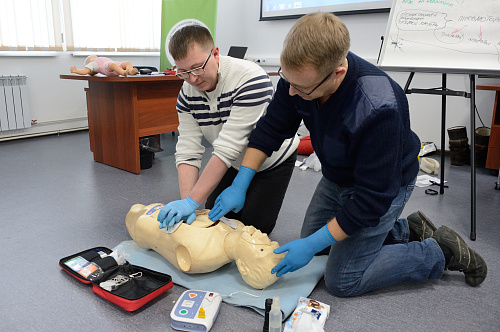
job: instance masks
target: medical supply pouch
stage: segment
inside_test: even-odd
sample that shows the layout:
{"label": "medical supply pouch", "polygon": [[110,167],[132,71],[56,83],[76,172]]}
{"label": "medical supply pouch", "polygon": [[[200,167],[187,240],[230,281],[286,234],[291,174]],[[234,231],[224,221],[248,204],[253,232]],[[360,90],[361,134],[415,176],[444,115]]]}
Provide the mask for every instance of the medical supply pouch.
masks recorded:
{"label": "medical supply pouch", "polygon": [[59,266],[71,275],[80,281],[86,284],[92,284],[92,290],[96,294],[128,311],[135,311],[144,305],[173,287],[172,279],[170,275],[131,264],[125,260],[118,259],[112,256],[112,250],[104,247],[95,247],[60,259]]}
{"label": "medical supply pouch", "polygon": [[322,332],[324,331],[323,327],[327,318],[328,318],[330,311],[330,306],[324,303],[305,297],[300,297],[296,308],[293,313],[285,324],[283,332],[301,332],[305,331],[310,332]]}

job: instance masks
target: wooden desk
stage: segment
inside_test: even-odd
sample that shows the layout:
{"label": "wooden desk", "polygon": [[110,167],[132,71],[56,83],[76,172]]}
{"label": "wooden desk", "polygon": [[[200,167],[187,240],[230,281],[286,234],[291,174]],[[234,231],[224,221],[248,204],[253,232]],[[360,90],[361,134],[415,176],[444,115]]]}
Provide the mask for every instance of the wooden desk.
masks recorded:
{"label": "wooden desk", "polygon": [[178,125],[178,118],[175,106],[178,94],[184,81],[175,76],[157,75],[138,75],[127,77],[111,77],[80,75],[60,75],[60,79],[84,80],[88,81],[88,88],[85,87],[87,102],[90,148],[96,161],[138,174],[140,173],[140,161],[139,138],[164,133],[177,131]]}
{"label": "wooden desk", "polygon": [[490,136],[489,141],[487,159],[486,164],[486,168],[496,170],[500,169],[500,99],[500,84],[482,84],[480,85],[476,85],[476,90],[489,90],[496,91],[493,113]]}

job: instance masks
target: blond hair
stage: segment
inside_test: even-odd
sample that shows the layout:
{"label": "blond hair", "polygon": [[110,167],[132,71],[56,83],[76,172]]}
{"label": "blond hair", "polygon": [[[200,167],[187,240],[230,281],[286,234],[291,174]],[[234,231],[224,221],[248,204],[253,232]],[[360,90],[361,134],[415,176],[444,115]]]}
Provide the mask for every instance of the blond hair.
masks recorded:
{"label": "blond hair", "polygon": [[214,41],[210,31],[206,28],[200,25],[189,25],[182,28],[175,32],[169,42],[169,51],[171,55],[174,60],[179,60],[184,59],[187,55],[188,51],[195,43],[197,44],[208,52],[214,47]]}
{"label": "blond hair", "polygon": [[342,64],[350,48],[350,42],[349,31],[343,22],[333,14],[319,12],[306,15],[300,18],[293,26],[286,37],[284,43],[280,58],[281,65],[290,69],[297,69],[305,64],[311,64],[320,72],[328,72],[333,70]]}

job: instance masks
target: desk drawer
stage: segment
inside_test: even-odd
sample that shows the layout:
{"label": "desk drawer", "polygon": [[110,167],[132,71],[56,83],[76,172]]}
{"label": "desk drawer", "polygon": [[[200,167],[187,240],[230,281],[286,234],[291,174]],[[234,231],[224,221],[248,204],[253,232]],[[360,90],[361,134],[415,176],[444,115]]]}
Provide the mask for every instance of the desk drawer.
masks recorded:
{"label": "desk drawer", "polygon": [[489,169],[495,170],[499,170],[500,166],[500,148],[491,148],[491,146],[488,150],[487,159],[485,167]]}
{"label": "desk drawer", "polygon": [[139,136],[151,135],[174,131],[176,131],[178,126],[178,118],[176,108],[176,103],[178,94],[182,85],[183,81],[163,81],[165,82],[143,83],[137,85],[137,108]]}
{"label": "desk drawer", "polygon": [[500,125],[492,125],[489,141],[489,147],[498,148],[500,148]]}

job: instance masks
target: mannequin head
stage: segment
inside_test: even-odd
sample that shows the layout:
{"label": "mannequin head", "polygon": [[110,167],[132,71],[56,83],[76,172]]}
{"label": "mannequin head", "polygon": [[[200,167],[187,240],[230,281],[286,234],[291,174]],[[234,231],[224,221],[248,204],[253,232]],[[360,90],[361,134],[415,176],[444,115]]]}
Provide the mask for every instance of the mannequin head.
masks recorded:
{"label": "mannequin head", "polygon": [[95,60],[98,57],[95,55],[91,55],[87,57],[84,62],[84,65],[86,65]]}
{"label": "mannequin head", "polygon": [[252,287],[258,289],[262,289],[274,283],[278,279],[275,274],[271,274],[271,269],[281,261],[285,254],[276,254],[272,251],[280,246],[276,241],[271,241],[267,235],[259,230],[252,226],[244,226],[241,232],[238,243],[235,247],[235,254],[237,267],[245,282]]}

